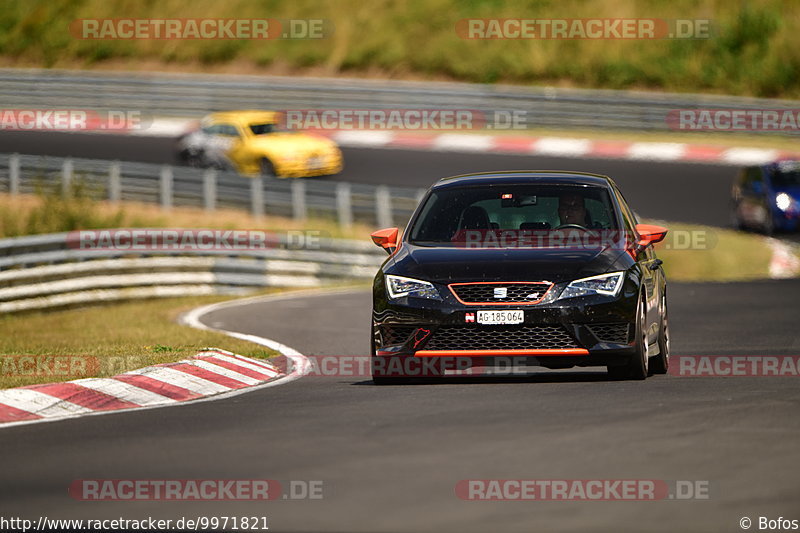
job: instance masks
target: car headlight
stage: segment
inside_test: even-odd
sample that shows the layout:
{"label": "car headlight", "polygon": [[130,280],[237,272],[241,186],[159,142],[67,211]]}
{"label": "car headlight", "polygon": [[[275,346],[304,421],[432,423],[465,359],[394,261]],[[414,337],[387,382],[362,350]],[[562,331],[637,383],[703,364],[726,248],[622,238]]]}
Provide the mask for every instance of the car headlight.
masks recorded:
{"label": "car headlight", "polygon": [[786,211],[791,207],[793,203],[793,199],[789,194],[785,193],[779,193],[776,197],[775,201],[778,208],[782,211]]}
{"label": "car headlight", "polygon": [[589,295],[597,295],[618,296],[623,283],[625,272],[615,272],[613,273],[605,274],[581,279],[573,281],[566,287],[560,296],[561,299]]}
{"label": "car headlight", "polygon": [[429,282],[399,276],[387,275],[385,277],[389,295],[392,299],[396,299],[408,296],[428,299],[441,300],[441,296],[435,287]]}

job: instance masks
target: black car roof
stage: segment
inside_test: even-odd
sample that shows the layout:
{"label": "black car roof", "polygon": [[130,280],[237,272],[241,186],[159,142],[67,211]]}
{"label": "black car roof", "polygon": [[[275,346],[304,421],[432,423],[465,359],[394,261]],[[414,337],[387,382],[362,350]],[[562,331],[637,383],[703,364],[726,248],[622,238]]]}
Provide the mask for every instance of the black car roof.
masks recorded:
{"label": "black car roof", "polygon": [[565,171],[495,171],[461,175],[444,178],[434,184],[433,189],[455,188],[467,186],[498,184],[547,184],[570,185],[597,186],[608,188],[613,182],[609,177],[597,174]]}

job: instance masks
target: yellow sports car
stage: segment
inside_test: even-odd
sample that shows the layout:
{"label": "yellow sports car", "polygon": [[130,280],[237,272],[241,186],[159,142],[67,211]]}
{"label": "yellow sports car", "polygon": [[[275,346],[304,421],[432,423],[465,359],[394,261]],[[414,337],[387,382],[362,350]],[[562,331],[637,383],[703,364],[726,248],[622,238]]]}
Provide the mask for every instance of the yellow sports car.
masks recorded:
{"label": "yellow sports car", "polygon": [[343,165],[342,153],[336,143],[327,138],[306,133],[281,130],[281,113],[269,111],[227,111],[209,114],[200,121],[200,127],[181,138],[178,150],[179,156],[187,163],[193,166],[232,169],[249,176],[264,175],[282,177],[303,177],[334,174],[341,172]]}

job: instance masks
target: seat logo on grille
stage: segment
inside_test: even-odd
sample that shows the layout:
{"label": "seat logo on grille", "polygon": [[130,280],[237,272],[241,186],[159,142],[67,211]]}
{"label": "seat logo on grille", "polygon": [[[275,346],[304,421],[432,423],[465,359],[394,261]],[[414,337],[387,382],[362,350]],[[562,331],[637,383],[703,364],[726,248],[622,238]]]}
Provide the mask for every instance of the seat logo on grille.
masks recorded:
{"label": "seat logo on grille", "polygon": [[508,289],[505,287],[496,287],[498,288],[494,288],[494,298],[498,299],[507,298]]}

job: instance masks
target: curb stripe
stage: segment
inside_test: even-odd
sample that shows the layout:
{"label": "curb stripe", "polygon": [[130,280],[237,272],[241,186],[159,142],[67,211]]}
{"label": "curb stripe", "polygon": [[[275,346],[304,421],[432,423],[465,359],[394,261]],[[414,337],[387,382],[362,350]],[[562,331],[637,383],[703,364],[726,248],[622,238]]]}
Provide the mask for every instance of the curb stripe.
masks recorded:
{"label": "curb stripe", "polygon": [[166,366],[164,367],[151,367],[127,372],[128,375],[140,375],[184,388],[200,396],[225,392],[231,389],[218,383],[177,370]]}
{"label": "curb stripe", "polygon": [[43,418],[39,416],[24,410],[18,409],[14,407],[0,403],[0,421],[14,421],[35,420]]}
{"label": "curb stripe", "polygon": [[176,401],[184,401],[200,397],[200,394],[192,392],[187,389],[180,387],[142,375],[121,374],[112,378],[118,381],[161,395]]}
{"label": "curb stripe", "polygon": [[237,389],[247,386],[246,383],[232,379],[220,373],[210,371],[193,364],[183,363],[171,367],[171,369],[192,376],[203,379],[209,382],[215,383],[228,389]]}
{"label": "curb stripe", "polygon": [[74,382],[67,382],[63,383],[50,384],[42,386],[37,386],[36,391],[77,405],[92,410],[107,410],[137,407],[137,403],[118,398],[113,395],[87,388]]}
{"label": "curb stripe", "polygon": [[[538,137],[509,134],[495,135],[490,129],[480,133],[437,133],[433,131],[389,130],[349,130],[308,130],[314,134],[328,137],[343,146],[358,147],[414,149],[439,151],[490,152],[525,154],[537,154],[562,157],[627,159],[718,163],[735,165],[756,164],[779,158],[800,158],[800,154],[758,148],[713,146],[689,143],[600,140],[569,137]],[[156,118],[150,128],[117,133],[142,136],[176,136],[191,130],[197,120]]]}
{"label": "curb stripe", "polygon": [[193,362],[197,367],[242,383],[246,385],[254,385],[260,382],[262,379],[256,379],[235,371],[227,369],[220,365],[216,364],[212,361],[204,360],[194,360]]}
{"label": "curb stripe", "polygon": [[226,369],[230,370],[247,377],[262,381],[271,377],[270,375],[259,372],[235,363],[230,362],[214,356],[197,358],[204,361],[205,361]]}
{"label": "curb stripe", "polygon": [[174,402],[170,398],[109,378],[90,378],[86,379],[75,380],[74,383],[100,393],[106,394],[137,406],[167,403]]}
{"label": "curb stripe", "polygon": [[0,391],[0,402],[9,406],[26,411],[33,412],[43,418],[72,415],[92,412],[92,410],[32,389],[19,388]]}
{"label": "curb stripe", "polygon": [[205,355],[209,355],[221,360],[225,360],[237,365],[243,366],[252,370],[270,375],[275,375],[278,373],[275,368],[274,364],[264,361],[252,358],[249,358],[235,354],[216,351],[206,351],[198,354],[200,356]]}

